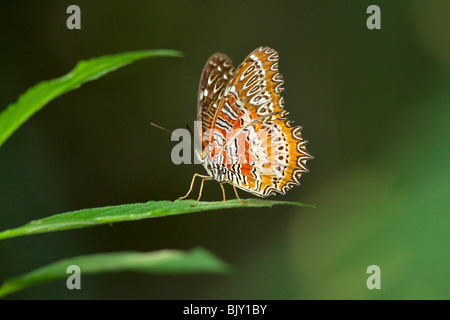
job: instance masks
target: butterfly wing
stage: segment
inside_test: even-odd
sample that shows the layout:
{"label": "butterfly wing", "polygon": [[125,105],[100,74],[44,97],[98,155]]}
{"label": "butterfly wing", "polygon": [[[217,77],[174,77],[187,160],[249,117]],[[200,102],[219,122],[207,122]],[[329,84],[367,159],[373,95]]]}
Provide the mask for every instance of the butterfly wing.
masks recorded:
{"label": "butterfly wing", "polygon": [[213,135],[209,138],[210,155],[213,163],[223,168],[215,178],[220,181],[227,181],[242,189],[262,197],[279,193],[285,194],[291,187],[300,184],[300,175],[308,171],[305,162],[313,157],[306,151],[305,146],[307,142],[301,137],[301,127],[293,127],[287,119],[288,112],[284,108],[284,101],[280,94],[284,90],[282,86],[284,81],[278,70],[278,53],[274,50],[264,46],[253,51],[241,64],[236,70],[223,93],[223,97],[212,121]]}
{"label": "butterfly wing", "polygon": [[[201,122],[200,138],[205,131],[207,133],[211,128],[212,122],[215,117],[227,85],[232,78],[233,70],[232,62],[230,58],[224,54],[220,53],[216,53],[210,57],[204,67],[200,81],[198,95],[197,120]],[[208,141],[206,137],[203,141]],[[205,148],[203,144],[201,148]]]}

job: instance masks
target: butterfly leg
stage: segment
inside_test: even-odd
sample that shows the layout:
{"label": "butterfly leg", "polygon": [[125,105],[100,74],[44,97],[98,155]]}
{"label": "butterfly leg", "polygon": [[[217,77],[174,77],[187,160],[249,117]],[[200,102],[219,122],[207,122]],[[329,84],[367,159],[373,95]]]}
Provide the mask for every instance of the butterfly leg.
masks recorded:
{"label": "butterfly leg", "polygon": [[246,201],[242,201],[239,197],[236,189],[234,185],[232,185],[236,196],[240,203],[243,204],[247,203]]}
{"label": "butterfly leg", "polygon": [[190,188],[185,196],[180,197],[177,199],[184,199],[189,195],[192,190],[195,179],[197,176],[201,177],[205,179],[209,179],[210,178],[209,176],[201,175],[197,173],[193,176],[191,183]]}
{"label": "butterfly leg", "polygon": [[223,201],[226,201],[225,192],[224,188],[222,183],[219,183],[222,190],[223,196]]}
{"label": "butterfly leg", "polygon": [[195,207],[198,203],[200,200],[202,194],[203,184],[205,180],[211,180],[212,178],[208,176],[202,176],[206,178],[203,178],[201,184],[198,198],[194,205],[191,205],[191,207]]}

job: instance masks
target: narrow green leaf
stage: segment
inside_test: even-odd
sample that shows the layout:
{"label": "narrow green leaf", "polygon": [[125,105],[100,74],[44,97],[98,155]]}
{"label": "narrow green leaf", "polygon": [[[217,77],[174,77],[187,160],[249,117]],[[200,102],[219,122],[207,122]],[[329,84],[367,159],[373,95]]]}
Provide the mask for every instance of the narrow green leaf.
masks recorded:
{"label": "narrow green leaf", "polygon": [[41,82],[32,87],[19,97],[18,101],[9,105],[7,108],[0,113],[0,146],[27,120],[35,113],[52,100],[61,95],[77,88],[86,82],[94,80],[108,73],[133,62],[140,59],[152,57],[179,57],[183,53],[172,50],[142,50],[144,51],[129,52],[112,55],[107,55],[90,59],[85,61],[80,61],[71,72],[59,78]]}
{"label": "narrow green leaf", "polygon": [[274,205],[288,205],[314,207],[313,206],[296,202],[264,200],[262,199],[247,199],[245,204],[241,204],[238,200],[234,200],[215,202],[199,202],[197,206],[191,207],[196,202],[192,200],[160,201],[151,201],[144,203],[129,204],[88,209],[81,210],[64,213],[51,216],[38,220],[32,221],[18,228],[6,230],[0,233],[0,240],[25,235],[78,228],[124,221],[138,220],[142,219],[197,212],[209,210],[236,208],[263,207],[271,207]]}
{"label": "narrow green leaf", "polygon": [[71,275],[66,272],[68,267],[74,265],[79,266],[81,275],[109,272],[131,271],[142,272],[157,274],[182,274],[205,273],[216,273],[221,274],[229,272],[230,269],[228,265],[206,250],[201,248],[197,248],[187,252],[176,250],[164,250],[146,253],[130,252],[104,253],[80,256],[62,260],[42,267],[23,275],[5,280],[3,284],[0,288],[0,298],[22,289],[58,279],[67,278]]}

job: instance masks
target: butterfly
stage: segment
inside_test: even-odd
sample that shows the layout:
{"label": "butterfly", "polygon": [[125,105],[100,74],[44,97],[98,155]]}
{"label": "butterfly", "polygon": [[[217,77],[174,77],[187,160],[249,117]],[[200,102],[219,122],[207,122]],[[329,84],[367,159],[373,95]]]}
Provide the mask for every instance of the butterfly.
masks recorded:
{"label": "butterfly", "polygon": [[200,81],[198,95],[197,120],[200,124],[197,130],[201,141],[196,151],[208,175],[194,174],[189,191],[181,199],[186,198],[192,190],[196,177],[202,178],[198,199],[194,206],[200,201],[204,181],[213,179],[219,182],[225,199],[224,183],[231,184],[238,200],[242,203],[237,192],[236,187],[259,197],[265,197],[285,193],[294,186],[299,185],[301,175],[309,171],[306,166],[307,160],[314,158],[305,150],[307,142],[301,137],[302,126],[293,126],[287,117],[288,113],[284,108],[284,101],[282,95],[284,80],[278,69],[279,53],[268,47],[260,47],[251,52],[235,71],[231,60],[226,54],[218,53],[211,56],[204,67]]}

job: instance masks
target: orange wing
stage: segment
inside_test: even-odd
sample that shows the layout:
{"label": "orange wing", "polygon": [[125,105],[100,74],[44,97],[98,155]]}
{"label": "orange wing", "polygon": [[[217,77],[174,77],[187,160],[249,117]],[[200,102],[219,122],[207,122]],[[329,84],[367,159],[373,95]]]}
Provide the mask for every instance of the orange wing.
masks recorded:
{"label": "orange wing", "polygon": [[284,109],[283,98],[280,94],[283,90],[282,86],[284,81],[278,70],[278,53],[274,50],[264,46],[253,51],[241,64],[237,69],[221,94],[223,97],[215,111],[210,127],[211,131],[207,138],[203,140],[209,163],[216,168],[212,177],[221,182],[227,182],[258,196],[263,197],[280,193],[285,194],[291,187],[300,184],[300,175],[308,171],[306,161],[312,157],[305,148],[306,143],[301,134],[301,127],[293,127],[287,119],[288,112]]}

